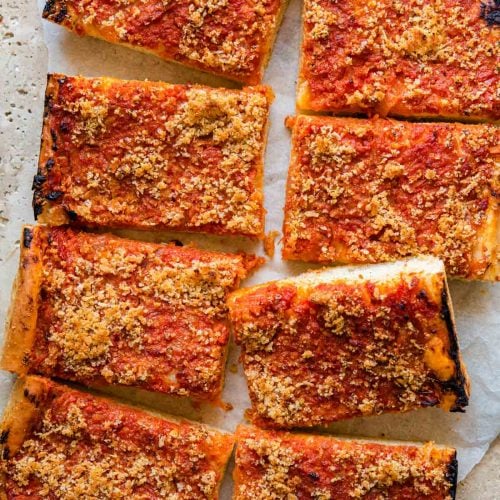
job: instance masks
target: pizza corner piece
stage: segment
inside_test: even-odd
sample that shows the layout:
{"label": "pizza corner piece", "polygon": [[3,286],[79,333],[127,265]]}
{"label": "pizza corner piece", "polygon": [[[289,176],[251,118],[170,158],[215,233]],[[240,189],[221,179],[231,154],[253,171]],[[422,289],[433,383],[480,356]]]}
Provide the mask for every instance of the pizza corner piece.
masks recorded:
{"label": "pizza corner piece", "polygon": [[499,249],[500,222],[499,191],[500,130],[492,124],[473,125],[440,122],[418,123],[375,118],[365,119],[302,115],[287,119],[286,123],[292,130],[292,150],[288,178],[285,210],[283,255],[285,259],[324,263],[376,263],[421,254],[433,254],[442,259],[451,278],[496,281],[500,280]]}
{"label": "pizza corner piece", "polygon": [[235,339],[242,349],[241,358],[248,386],[252,407],[248,416],[257,425],[269,428],[314,427],[356,417],[402,412],[436,406],[446,411],[464,411],[469,399],[469,380],[460,354],[443,263],[435,257],[425,256],[389,263],[371,265],[334,267],[248,288],[243,288],[231,294],[228,302]]}
{"label": "pizza corner piece", "polygon": [[79,35],[86,35],[155,55],[167,61],[174,62],[246,84],[253,85],[261,82],[288,0],[252,0],[241,2],[223,0],[207,1],[190,0],[110,2],[103,0],[47,0],[43,12],[43,17]]}
{"label": "pizza corner piece", "polygon": [[457,462],[455,449],[436,445],[432,442],[422,443],[340,438],[332,436],[301,434],[267,430],[242,425],[237,428],[234,478],[235,486],[234,500],[244,500],[251,498],[311,498],[325,499],[348,498],[390,498],[394,500],[413,498],[436,500],[454,500],[457,486]]}
{"label": "pizza corner piece", "polygon": [[234,444],[233,436],[194,422],[156,414],[64,386],[41,377],[29,376],[24,379],[19,379],[15,385],[1,425],[0,440],[2,471],[0,478],[0,491],[6,498],[29,497],[65,498],[70,491],[75,498],[117,498],[131,495],[135,498],[166,498],[172,496],[182,499],[199,499],[215,500]]}
{"label": "pizza corner piece", "polygon": [[246,87],[240,90],[146,81],[129,81],[110,78],[90,78],[52,74],[48,78],[39,165],[33,184],[34,196],[33,204],[35,217],[40,222],[53,225],[68,224],[91,228],[106,227],[148,230],[171,230],[259,238],[264,237],[263,174],[263,158],[266,145],[269,109],[273,98],[272,90],[266,86]]}
{"label": "pizza corner piece", "polygon": [[150,243],[120,238],[107,234],[92,234],[65,227],[38,226],[24,226],[21,242],[21,254],[18,274],[14,286],[1,363],[2,368],[21,375],[34,374],[77,382],[94,387],[115,385],[140,388],[150,391],[219,404],[223,384],[229,337],[226,298],[252,270],[263,262],[253,255],[212,252],[169,244]]}
{"label": "pizza corner piece", "polygon": [[498,27],[498,16],[491,15],[488,2],[477,0],[432,0],[424,2],[417,0],[350,0],[339,2],[324,0],[305,0],[303,12],[303,37],[297,99],[297,105],[300,109],[345,114],[362,113],[370,115],[452,119],[464,121],[495,121],[500,119],[499,80],[497,70],[497,49],[500,38]]}

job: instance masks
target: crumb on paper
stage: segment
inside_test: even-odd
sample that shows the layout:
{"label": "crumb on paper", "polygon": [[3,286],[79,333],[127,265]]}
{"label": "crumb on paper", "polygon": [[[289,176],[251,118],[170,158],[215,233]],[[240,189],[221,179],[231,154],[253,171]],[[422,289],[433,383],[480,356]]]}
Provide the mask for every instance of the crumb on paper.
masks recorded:
{"label": "crumb on paper", "polygon": [[263,246],[264,244],[264,250],[267,256],[271,258],[275,257],[274,256],[275,250],[275,240],[278,236],[280,231],[274,230],[269,232],[265,235]]}

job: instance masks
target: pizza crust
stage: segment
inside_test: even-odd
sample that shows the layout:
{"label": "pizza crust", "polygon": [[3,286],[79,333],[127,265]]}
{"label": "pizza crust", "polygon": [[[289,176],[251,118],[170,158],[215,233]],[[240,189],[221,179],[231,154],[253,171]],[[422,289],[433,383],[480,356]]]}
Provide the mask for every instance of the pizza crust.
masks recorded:
{"label": "pizza crust", "polygon": [[30,363],[30,355],[34,340],[38,314],[39,296],[42,277],[42,254],[41,233],[35,230],[33,226],[24,226],[22,230],[19,268],[13,286],[11,297],[11,304],[8,312],[4,344],[0,364],[2,369],[17,373],[22,376],[28,374]]}

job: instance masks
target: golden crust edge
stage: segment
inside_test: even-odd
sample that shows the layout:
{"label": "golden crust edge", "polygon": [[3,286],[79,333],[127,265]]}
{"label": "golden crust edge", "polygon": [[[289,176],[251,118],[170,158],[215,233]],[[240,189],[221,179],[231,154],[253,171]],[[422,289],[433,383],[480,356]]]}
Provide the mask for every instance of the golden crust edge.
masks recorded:
{"label": "golden crust edge", "polygon": [[42,229],[27,225],[22,228],[20,259],[18,271],[13,286],[10,305],[7,318],[5,338],[0,361],[0,368],[17,374],[21,376],[26,375],[29,369],[28,359],[34,342],[38,312],[39,296],[42,273],[42,250],[40,238]]}
{"label": "golden crust edge", "polygon": [[294,259],[295,253],[290,247],[288,229],[291,199],[293,194],[292,189],[292,179],[298,166],[297,153],[297,149],[296,145],[297,141],[296,127],[302,118],[300,114],[295,116],[289,116],[285,118],[285,125],[291,132],[291,145],[290,158],[285,187],[285,204],[283,209],[284,213],[282,228],[282,240],[281,255],[283,260],[297,260],[299,259]]}
{"label": "golden crust edge", "polygon": [[252,237],[262,241],[265,236],[265,218],[266,214],[264,192],[264,178],[265,158],[268,142],[270,123],[269,117],[270,111],[270,107],[275,97],[274,93],[271,87],[267,86],[259,86],[265,93],[267,104],[266,118],[264,127],[262,131],[261,141],[262,145],[260,154],[256,166],[256,194],[258,195],[261,208],[260,228]]}
{"label": "golden crust edge", "polygon": [[275,21],[269,34],[265,39],[264,46],[262,50],[263,56],[260,64],[258,68],[259,79],[257,83],[260,83],[262,80],[266,69],[271,58],[272,54],[279,31],[281,27],[286,10],[291,0],[280,0],[280,4],[279,8],[275,17]]}

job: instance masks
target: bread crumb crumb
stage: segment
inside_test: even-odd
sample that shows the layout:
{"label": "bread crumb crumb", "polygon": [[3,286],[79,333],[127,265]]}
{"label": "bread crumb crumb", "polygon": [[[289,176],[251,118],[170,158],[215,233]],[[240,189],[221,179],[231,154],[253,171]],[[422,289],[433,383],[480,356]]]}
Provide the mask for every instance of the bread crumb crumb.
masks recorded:
{"label": "bread crumb crumb", "polygon": [[268,256],[273,259],[275,252],[275,240],[278,236],[279,235],[279,231],[275,230],[269,232],[265,235],[263,244],[264,246],[264,250],[267,256]]}

